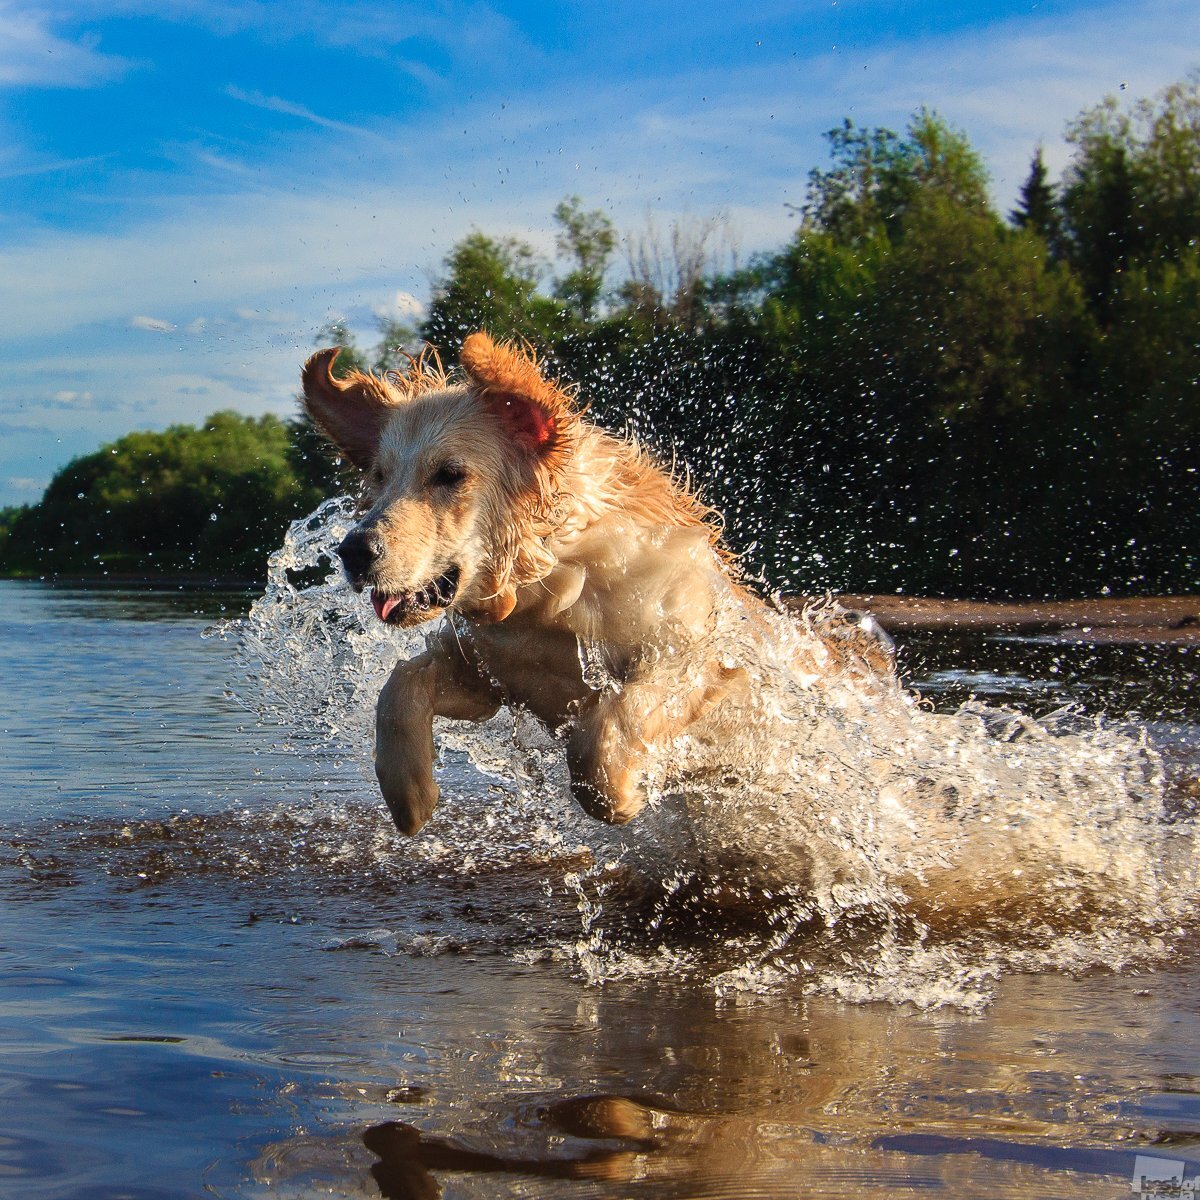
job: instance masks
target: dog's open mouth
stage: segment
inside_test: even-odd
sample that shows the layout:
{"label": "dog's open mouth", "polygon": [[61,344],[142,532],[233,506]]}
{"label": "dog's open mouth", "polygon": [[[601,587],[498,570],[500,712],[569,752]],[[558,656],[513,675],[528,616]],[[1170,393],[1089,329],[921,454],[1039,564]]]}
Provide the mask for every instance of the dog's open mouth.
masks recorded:
{"label": "dog's open mouth", "polygon": [[417,614],[429,612],[435,609],[447,607],[453,600],[458,586],[460,572],[458,566],[451,566],[447,571],[417,591],[409,591],[393,594],[383,593],[377,587],[372,590],[372,603],[378,618],[389,623],[401,623]]}

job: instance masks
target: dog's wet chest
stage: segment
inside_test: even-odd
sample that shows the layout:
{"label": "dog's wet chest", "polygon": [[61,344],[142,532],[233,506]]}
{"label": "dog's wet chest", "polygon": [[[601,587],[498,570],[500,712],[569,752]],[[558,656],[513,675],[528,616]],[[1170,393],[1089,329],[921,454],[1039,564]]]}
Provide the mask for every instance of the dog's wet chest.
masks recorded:
{"label": "dog's wet chest", "polygon": [[473,630],[472,643],[484,669],[500,686],[508,703],[526,707],[547,725],[554,727],[569,717],[580,701],[596,690],[597,681],[588,669],[588,655],[575,633],[560,629],[529,629],[507,623]]}

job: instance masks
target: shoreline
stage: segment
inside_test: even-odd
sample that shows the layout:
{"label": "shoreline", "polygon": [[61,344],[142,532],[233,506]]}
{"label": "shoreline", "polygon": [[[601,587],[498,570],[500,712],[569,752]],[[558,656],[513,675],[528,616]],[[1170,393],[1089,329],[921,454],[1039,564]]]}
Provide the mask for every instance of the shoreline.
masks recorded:
{"label": "shoreline", "polygon": [[1131,643],[1142,642],[1190,644],[1200,643],[1200,595],[1117,598],[1108,597],[1059,601],[991,602],[897,595],[843,594],[833,597],[841,606],[871,614],[890,634],[923,631],[980,630],[1048,635],[1066,641],[1102,643]]}
{"label": "shoreline", "polygon": [[[1101,643],[1152,643],[1189,645],[1200,643],[1200,594],[1121,598],[1107,597],[1068,600],[984,601],[889,594],[835,593],[831,597],[844,608],[871,614],[888,633],[971,631],[1042,634],[1066,641]],[[0,576],[14,582],[37,583],[47,587],[132,588],[160,591],[249,591],[262,588],[263,581],[230,576],[182,575],[111,575]],[[786,606],[799,610],[815,597],[785,597]]]}
{"label": "shoreline", "polygon": [[265,579],[230,576],[195,574],[167,575],[149,575],[135,574],[125,575],[109,574],[101,576],[63,574],[59,575],[0,574],[0,582],[36,583],[46,587],[119,588],[133,588],[158,591],[167,590],[194,590],[209,589],[222,591],[261,590],[265,585]]}

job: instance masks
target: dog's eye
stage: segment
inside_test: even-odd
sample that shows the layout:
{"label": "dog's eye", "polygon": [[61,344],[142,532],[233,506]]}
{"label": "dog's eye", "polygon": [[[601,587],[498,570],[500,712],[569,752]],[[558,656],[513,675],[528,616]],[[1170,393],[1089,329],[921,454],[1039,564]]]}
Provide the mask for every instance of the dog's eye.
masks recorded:
{"label": "dog's eye", "polygon": [[433,487],[454,488],[460,485],[466,478],[466,473],[463,467],[456,463],[449,462],[439,465],[432,473],[428,483]]}

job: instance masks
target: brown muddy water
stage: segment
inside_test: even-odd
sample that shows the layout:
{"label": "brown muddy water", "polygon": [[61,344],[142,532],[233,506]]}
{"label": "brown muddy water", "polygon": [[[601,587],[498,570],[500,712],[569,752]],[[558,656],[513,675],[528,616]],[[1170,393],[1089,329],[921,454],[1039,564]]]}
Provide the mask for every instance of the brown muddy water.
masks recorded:
{"label": "brown muddy water", "polygon": [[[1043,634],[913,632],[900,645],[904,679],[919,690],[924,772],[938,736],[974,771],[992,771],[988,794],[1011,819],[1013,774],[1071,783],[1008,841],[974,837],[996,817],[958,781],[955,846],[1007,856],[1027,880],[1047,863],[1044,887],[972,892],[969,905],[911,908],[873,841],[853,842],[889,889],[815,907],[768,871],[737,907],[707,902],[685,808],[611,834],[570,809],[553,746],[521,720],[497,720],[468,742],[446,733],[440,814],[419,840],[397,840],[373,792],[364,740],[370,691],[398,647],[346,615],[361,600],[335,590],[290,591],[280,571],[257,621],[211,636],[241,598],[0,583],[4,751],[0,764],[0,1196],[152,1200],[181,1197],[763,1197],[918,1196],[1088,1197],[1129,1195],[1135,1173],[1200,1173],[1200,973],[1188,887],[1200,747],[1197,646],[1094,644]],[[759,859],[780,829],[742,797],[740,845]],[[986,758],[983,735],[1004,747],[1032,739],[1028,758]],[[880,747],[883,734],[860,721],[852,736]]]}

